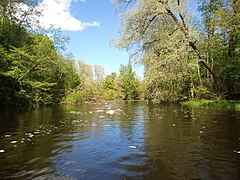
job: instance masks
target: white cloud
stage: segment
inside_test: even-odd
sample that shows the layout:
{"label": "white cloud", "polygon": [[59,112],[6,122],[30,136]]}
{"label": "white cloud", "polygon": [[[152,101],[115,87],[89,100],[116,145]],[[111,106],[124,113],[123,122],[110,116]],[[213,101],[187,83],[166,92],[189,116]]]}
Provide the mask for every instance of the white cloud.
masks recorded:
{"label": "white cloud", "polygon": [[78,1],[85,2],[85,0],[44,0],[37,6],[41,8],[42,8],[42,15],[39,19],[40,23],[44,28],[48,28],[52,26],[59,28],[63,30],[72,31],[81,31],[86,28],[89,27],[95,26],[96,27],[100,26],[100,23],[96,21],[90,22],[83,22],[72,16],[70,9],[72,1],[76,2]]}

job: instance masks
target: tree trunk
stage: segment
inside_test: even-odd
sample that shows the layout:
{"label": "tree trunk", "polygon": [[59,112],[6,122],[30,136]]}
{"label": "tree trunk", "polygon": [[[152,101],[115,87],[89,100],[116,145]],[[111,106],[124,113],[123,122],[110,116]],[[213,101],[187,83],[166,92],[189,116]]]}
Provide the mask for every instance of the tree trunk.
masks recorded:
{"label": "tree trunk", "polygon": [[207,62],[204,59],[200,53],[197,47],[193,41],[189,40],[189,29],[186,23],[183,15],[181,14],[180,9],[180,4],[178,1],[179,11],[178,13],[180,18],[177,18],[177,17],[171,10],[166,1],[165,3],[161,3],[165,6],[166,11],[174,21],[180,30],[184,35],[186,39],[186,40],[191,48],[193,49],[196,54],[198,58],[199,63],[203,65],[212,76],[217,89],[221,92],[222,90],[223,92],[225,88],[220,80],[220,78]]}

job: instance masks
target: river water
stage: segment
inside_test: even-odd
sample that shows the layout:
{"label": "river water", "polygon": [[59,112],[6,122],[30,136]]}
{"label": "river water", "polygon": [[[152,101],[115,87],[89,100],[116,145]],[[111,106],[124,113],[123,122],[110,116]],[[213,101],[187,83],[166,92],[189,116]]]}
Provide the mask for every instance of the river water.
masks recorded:
{"label": "river water", "polygon": [[229,109],[200,108],[196,109],[177,105],[164,105],[156,104],[152,105],[145,102],[130,102],[117,101],[100,104],[85,104],[77,106],[67,105],[57,106],[40,109],[0,109],[0,179],[105,179],[198,179],[240,179],[240,112]]}

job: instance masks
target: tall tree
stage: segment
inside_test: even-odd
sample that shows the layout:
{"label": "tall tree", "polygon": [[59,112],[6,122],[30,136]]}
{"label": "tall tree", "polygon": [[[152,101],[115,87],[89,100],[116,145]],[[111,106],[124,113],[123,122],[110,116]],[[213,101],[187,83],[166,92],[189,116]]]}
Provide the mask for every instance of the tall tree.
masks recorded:
{"label": "tall tree", "polygon": [[[162,87],[160,81],[172,82],[163,86],[165,87],[174,82],[185,82],[183,86],[171,86],[177,88],[178,87],[180,93],[182,90],[193,97],[194,95],[194,88],[197,92],[196,85],[207,85],[216,92],[221,94],[239,91],[239,73],[237,70],[239,66],[239,17],[240,2],[237,0],[225,1],[227,0],[213,1],[214,0],[201,1],[201,7],[200,9],[203,14],[204,30],[200,29],[194,26],[190,12],[190,0],[116,0],[115,2],[121,7],[125,8],[122,14],[121,35],[118,46],[122,48],[127,48],[132,54],[134,58],[139,59],[145,66],[146,73],[145,74],[150,84],[148,87],[155,94],[162,92],[158,87]],[[181,72],[177,71],[176,75],[173,79],[170,73],[177,69],[181,70]],[[209,83],[204,83],[206,78]],[[197,60],[199,65],[195,64]],[[203,76],[207,73],[207,77]]]}
{"label": "tall tree", "polygon": [[196,71],[197,67],[195,59],[189,57],[190,50],[189,41],[197,37],[192,31],[187,29],[189,22],[187,18],[182,20],[178,18],[180,13],[183,13],[185,18],[184,5],[176,2],[145,0],[135,2],[137,2],[133,9],[126,11],[123,15],[123,25],[121,31],[121,38],[118,45],[121,47],[129,49],[132,53],[134,57],[140,58],[145,67],[145,84],[147,91],[147,98],[151,100],[161,101],[164,100],[174,101],[182,98],[182,96],[188,95],[190,90],[193,86],[193,80],[191,77],[192,73]]}
{"label": "tall tree", "polygon": [[[120,0],[119,3],[125,2],[129,3],[132,2],[136,2],[135,6],[131,9],[126,11],[123,15],[122,22],[123,27],[121,31],[121,38],[118,46],[133,50],[135,54],[139,54],[136,52],[145,52],[161,43],[165,43],[167,41],[171,41],[171,39],[175,39],[176,46],[175,49],[179,48],[183,43],[188,51],[192,51],[194,52],[199,63],[203,65],[207,71],[211,74],[217,85],[220,86],[219,78],[217,74],[206,61],[204,57],[201,53],[197,44],[198,40],[196,33],[192,27],[188,7],[188,0],[178,0],[180,1],[172,0],[148,0],[130,1],[126,1]],[[171,51],[172,47],[165,47],[166,51]]]}
{"label": "tall tree", "polygon": [[207,45],[207,48],[203,49],[204,53],[212,60],[212,64],[213,68],[217,70],[221,76],[225,90],[230,93],[233,93],[240,90],[239,83],[239,73],[237,69],[240,66],[239,61],[239,52],[238,50],[239,46],[240,18],[240,2],[236,0],[227,1],[225,0],[215,1],[210,0],[206,1],[201,1],[200,10],[203,14],[204,30],[207,35],[204,40]]}

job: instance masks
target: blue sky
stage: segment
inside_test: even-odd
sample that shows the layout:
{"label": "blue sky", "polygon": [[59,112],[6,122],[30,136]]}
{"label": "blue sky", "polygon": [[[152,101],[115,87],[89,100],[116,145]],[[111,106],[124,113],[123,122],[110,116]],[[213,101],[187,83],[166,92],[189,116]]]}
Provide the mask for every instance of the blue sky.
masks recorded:
{"label": "blue sky", "polygon": [[113,38],[117,38],[118,34],[119,17],[114,11],[114,5],[108,0],[86,0],[85,3],[73,3],[74,15],[77,18],[85,22],[90,22],[95,21],[100,23],[100,25],[95,27],[88,27],[82,31],[72,32],[68,31],[63,33],[70,37],[69,45],[68,46],[68,50],[72,52],[75,58],[84,60],[87,64],[95,64],[102,65],[107,70],[105,71],[109,73],[113,71],[117,73],[121,64],[127,64],[128,60],[128,55],[122,51],[116,48],[111,42]]}
{"label": "blue sky", "polygon": [[43,0],[41,4],[39,4],[44,6],[43,16],[40,21],[44,27],[48,27],[51,23],[62,29],[62,34],[67,36],[70,38],[69,42],[66,46],[67,52],[71,52],[76,60],[84,60],[85,63],[93,65],[94,64],[103,66],[108,74],[119,71],[120,64],[127,65],[129,57],[127,53],[122,51],[118,49],[111,43],[114,38],[116,39],[118,35],[119,23],[120,19],[118,14],[114,11],[114,6],[111,2],[111,0]]}

